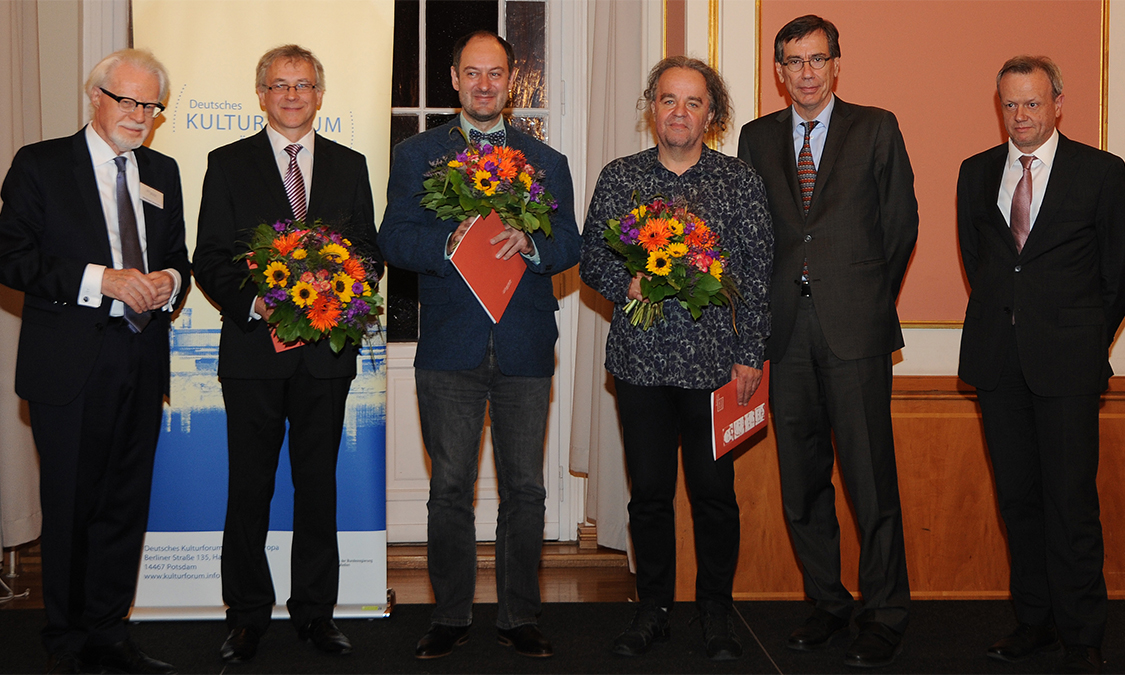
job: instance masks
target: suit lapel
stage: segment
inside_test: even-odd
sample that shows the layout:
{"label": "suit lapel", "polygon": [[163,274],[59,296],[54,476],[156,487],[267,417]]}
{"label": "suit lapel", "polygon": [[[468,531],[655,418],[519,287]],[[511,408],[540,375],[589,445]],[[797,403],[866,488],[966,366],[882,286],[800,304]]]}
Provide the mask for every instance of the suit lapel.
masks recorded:
{"label": "suit lapel", "polygon": [[310,184],[311,193],[307,199],[307,220],[314,220],[322,215],[321,204],[325,198],[323,194],[325,190],[324,185],[331,178],[322,178],[334,176],[335,170],[333,165],[334,159],[332,151],[329,147],[330,142],[323,138],[318,134],[314,134],[314,153],[313,174]]}
{"label": "suit lapel", "polygon": [[818,195],[822,192],[840,154],[852,122],[851,117],[851,111],[848,105],[837,97],[834,106],[828,129],[824,148],[818,168],[816,180],[810,204],[810,213],[816,208]]}
{"label": "suit lapel", "polygon": [[112,255],[107,226],[90,154],[86,143],[85,127],[72,137],[74,158],[72,165],[74,178],[85,207],[85,212],[88,216],[91,229],[88,233],[91,241],[100,255],[98,259],[102,264],[112,267]]}
{"label": "suit lapel", "polygon": [[989,222],[998,230],[1013,256],[1016,256],[1015,243],[1005,216],[997,205],[997,201],[1003,178],[1008,154],[1006,143],[995,149],[994,154],[988,159],[988,166],[984,178],[985,183],[977,194],[983,202],[980,206],[981,212],[990,214]]}
{"label": "suit lapel", "polygon": [[1076,172],[1073,167],[1074,148],[1069,140],[1060,134],[1051,172],[1040,208],[1023,250],[1023,255],[1033,255],[1039,243],[1047,237],[1051,224],[1070,191]]}
{"label": "suit lapel", "polygon": [[[262,196],[282,208],[277,209],[293,216],[292,208],[289,202],[268,135],[265,129],[249,139],[251,143],[251,162],[262,177],[261,184],[267,187],[268,195]],[[318,160],[314,160],[314,175],[315,173],[315,162]]]}
{"label": "suit lapel", "polygon": [[796,158],[793,147],[792,108],[791,106],[780,111],[775,118],[777,125],[775,156],[779,158],[783,166],[783,171],[790,189],[791,195],[798,213],[804,215],[803,202],[796,167]]}

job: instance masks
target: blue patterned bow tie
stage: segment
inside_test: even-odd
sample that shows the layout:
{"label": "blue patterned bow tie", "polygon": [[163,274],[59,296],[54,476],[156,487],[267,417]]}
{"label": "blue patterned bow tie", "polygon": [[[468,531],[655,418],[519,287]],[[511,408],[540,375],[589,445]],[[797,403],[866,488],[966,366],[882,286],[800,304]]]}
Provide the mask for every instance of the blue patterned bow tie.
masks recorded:
{"label": "blue patterned bow tie", "polygon": [[484,133],[474,128],[469,130],[469,138],[474,143],[481,143],[482,141],[494,146],[504,145],[506,140],[506,135],[505,130],[502,130],[490,133]]}

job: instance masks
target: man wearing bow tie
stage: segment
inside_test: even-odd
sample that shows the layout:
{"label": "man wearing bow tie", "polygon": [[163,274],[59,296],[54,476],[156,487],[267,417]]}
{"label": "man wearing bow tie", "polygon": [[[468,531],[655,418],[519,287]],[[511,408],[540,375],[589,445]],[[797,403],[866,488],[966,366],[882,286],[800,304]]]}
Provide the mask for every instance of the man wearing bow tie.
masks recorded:
{"label": "man wearing bow tie", "polygon": [[[463,107],[460,116],[448,124],[403,141],[395,149],[388,189],[388,205],[380,230],[380,241],[389,263],[419,273],[420,333],[414,365],[423,438],[432,468],[428,514],[428,566],[436,602],[431,626],[414,651],[421,660],[445,656],[468,639],[476,577],[476,544],[473,503],[481,434],[486,405],[490,416],[500,498],[496,536],[496,566],[499,642],[525,656],[550,657],[553,647],[537,628],[540,600],[537,576],[544,524],[543,450],[557,336],[552,276],[577,264],[581,242],[574,219],[571,175],[565,156],[506,124],[501,114],[506,104],[514,57],[511,45],[494,33],[482,31],[461,38],[454,46],[451,79]],[[531,165],[545,172],[545,188],[558,200],[558,209],[551,216],[552,237],[507,229],[492,240],[498,257],[521,256],[528,267],[499,323],[493,323],[448,259],[471,223],[440,220],[420,205],[418,195],[430,163],[466,146],[458,127],[479,142],[507,145],[523,152]]]}
{"label": "man wearing bow tie", "polygon": [[977,389],[999,507],[1006,528],[1011,564],[1010,587],[1018,628],[988,648],[990,658],[1019,662],[1062,643],[1066,650],[1056,672],[1101,672],[1100,648],[1106,625],[1107,591],[1103,573],[1104,551],[1096,480],[1099,457],[1099,401],[1110,377],[1109,348],[1125,313],[1125,163],[1116,156],[1068,139],[1055,129],[1063,106],[1062,77],[1056,65],[1046,57],[1018,56],[1006,62],[997,76],[997,90],[1008,141],[963,161],[957,186],[958,226],[962,261],[971,290],[962,333],[959,376]]}
{"label": "man wearing bow tie", "polygon": [[257,92],[269,125],[259,133],[212,151],[204,181],[194,262],[199,286],[218,307],[223,317],[218,366],[226,409],[229,462],[228,499],[223,541],[222,583],[229,633],[219,652],[225,661],[236,664],[253,658],[276,603],[265,547],[280,449],[288,431],[294,497],[291,588],[287,608],[300,640],[309,640],[324,653],[347,654],[353,647],[332,621],[339,575],[336,521],[336,467],[349,389],[356,372],[357,349],[350,344],[336,354],[326,340],[287,349],[276,346],[266,319],[271,315],[253,284],[245,283],[249,269],[241,258],[256,226],[281,220],[322,221],[350,239],[365,255],[381,263],[373,218],[373,200],[364,156],[315,133],[312,128],[325,91],[324,68],[315,55],[294,44],[269,50],[257,63]]}

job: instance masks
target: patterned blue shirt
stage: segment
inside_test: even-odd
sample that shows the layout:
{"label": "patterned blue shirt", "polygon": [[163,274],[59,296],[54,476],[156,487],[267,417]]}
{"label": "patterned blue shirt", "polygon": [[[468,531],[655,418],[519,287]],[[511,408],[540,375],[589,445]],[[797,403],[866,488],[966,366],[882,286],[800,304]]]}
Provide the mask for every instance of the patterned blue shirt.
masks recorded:
{"label": "patterned blue shirt", "polygon": [[[713,390],[729,382],[734,363],[762,368],[765,341],[770,332],[769,290],[773,253],[773,234],[765,190],[759,175],[740,160],[703,147],[699,162],[678,177],[659,162],[656,148],[615,160],[602,169],[585,222],[580,272],[583,281],[616,304],[606,347],[606,368],[611,374],[634,385]],[[674,298],[664,301],[664,318],[645,331],[631,325],[623,310],[631,279],[620,256],[606,246],[603,235],[608,219],[619,219],[635,207],[632,197],[635,190],[643,204],[661,195],[667,202],[680,200],[720,236],[720,245],[730,254],[725,274],[735,281],[743,301],[735,303],[734,319],[729,306],[707,306],[697,322]]]}

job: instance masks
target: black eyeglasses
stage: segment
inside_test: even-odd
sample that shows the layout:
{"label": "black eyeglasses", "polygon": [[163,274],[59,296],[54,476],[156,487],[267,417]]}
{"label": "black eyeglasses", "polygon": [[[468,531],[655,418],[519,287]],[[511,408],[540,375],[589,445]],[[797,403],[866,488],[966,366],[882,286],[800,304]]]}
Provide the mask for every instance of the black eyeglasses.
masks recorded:
{"label": "black eyeglasses", "polygon": [[813,56],[806,60],[795,57],[790,58],[784,61],[784,66],[791,72],[799,72],[804,69],[804,64],[808,63],[814,70],[819,70],[823,69],[827,62],[834,57],[819,54]]}
{"label": "black eyeglasses", "polygon": [[167,107],[158,102],[154,102],[144,103],[128,97],[119,96],[109,91],[102,87],[98,87],[102,92],[117,102],[120,110],[127,114],[131,114],[138,106],[142,107],[146,117],[151,118],[157,118]]}
{"label": "black eyeglasses", "polygon": [[264,87],[272,93],[280,95],[288,93],[290,90],[294,90],[299,95],[310,93],[317,89],[317,85],[303,82],[295,85],[290,85],[281,83],[270,85]]}

